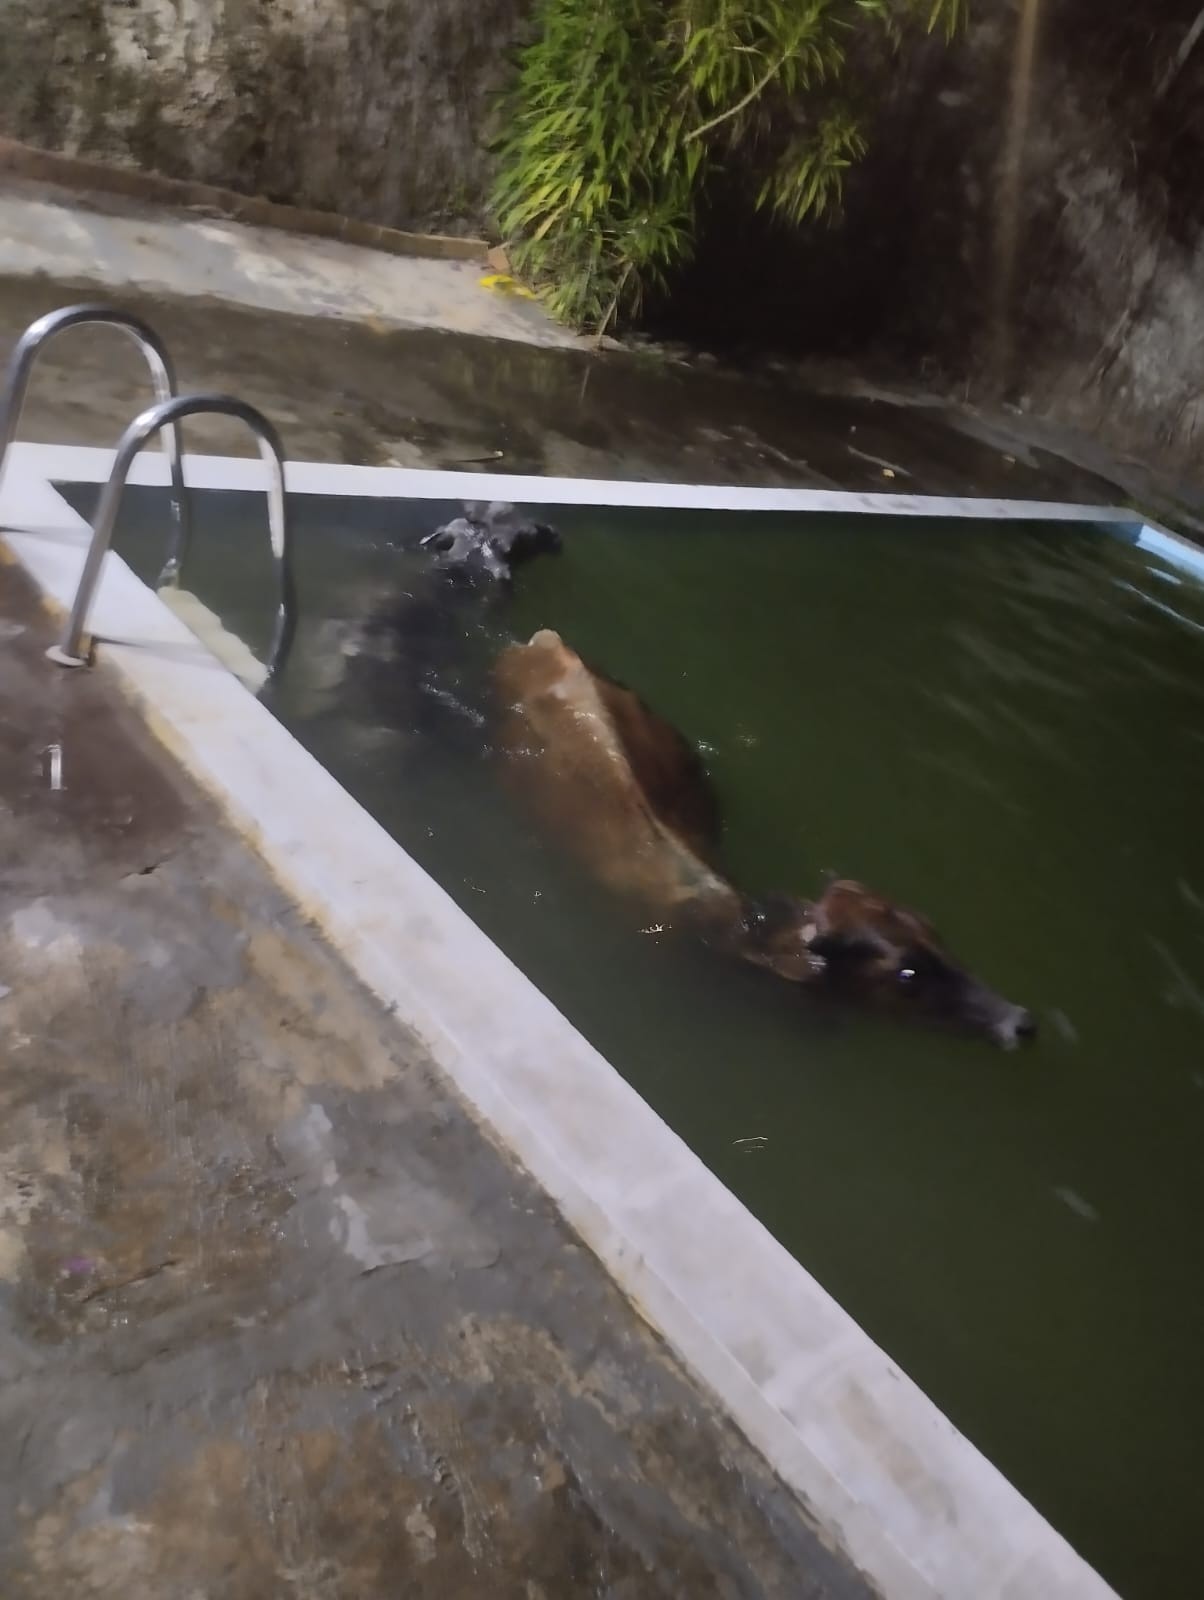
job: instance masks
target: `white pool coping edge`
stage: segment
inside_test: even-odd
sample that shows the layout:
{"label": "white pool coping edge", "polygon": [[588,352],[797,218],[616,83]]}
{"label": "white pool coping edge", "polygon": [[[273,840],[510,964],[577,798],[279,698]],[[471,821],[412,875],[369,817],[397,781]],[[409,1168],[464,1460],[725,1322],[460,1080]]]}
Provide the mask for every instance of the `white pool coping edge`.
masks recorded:
{"label": "white pool coping edge", "polygon": [[[800,1266],[455,903],[215,659],[118,557],[109,556],[91,622],[104,657],[169,749],[210,793],[371,990],[419,1036],[467,1100],[543,1187],[628,1295],[803,1501],[826,1534],[893,1600],[1101,1600],[1114,1592]],[[12,448],[0,497],[2,537],[50,600],[65,609],[73,599],[89,531],[50,481],[103,481],[113,452],[19,445]],[[603,486],[638,498],[585,495],[580,483],[293,464],[289,487],[300,493],[490,498],[749,508],[748,496],[768,495],[775,509],[855,509],[794,491],[713,491],[674,486]],[[197,487],[238,488],[262,485],[258,462],[190,457],[188,480]],[[133,481],[166,483],[162,458],[143,456]],[[1098,508],[1078,508],[1077,520],[1105,521]]]}
{"label": "white pool coping edge", "polygon": [[[288,462],[285,483],[292,492],[365,497],[500,500],[532,504],[587,505],[723,511],[803,512],[975,520],[1089,523],[1111,531],[1204,582],[1204,549],[1131,507],[969,496],[948,496],[546,477],[320,463]],[[18,456],[32,476],[40,467],[47,479],[104,482],[114,453],[101,448],[18,444],[11,447],[10,463]],[[265,486],[260,462],[254,458],[185,455],[186,480],[196,489],[261,490]],[[133,462],[129,483],[160,487],[168,483],[163,456],[146,451]]]}

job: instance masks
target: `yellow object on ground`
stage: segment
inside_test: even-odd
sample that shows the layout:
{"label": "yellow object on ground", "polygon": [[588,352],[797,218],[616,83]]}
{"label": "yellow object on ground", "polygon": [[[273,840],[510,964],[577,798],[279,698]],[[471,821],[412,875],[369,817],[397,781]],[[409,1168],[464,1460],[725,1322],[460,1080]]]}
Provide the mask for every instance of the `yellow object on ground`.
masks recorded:
{"label": "yellow object on ground", "polygon": [[506,273],[492,273],[482,277],[479,281],[481,287],[519,296],[531,300],[536,298],[533,292]]}

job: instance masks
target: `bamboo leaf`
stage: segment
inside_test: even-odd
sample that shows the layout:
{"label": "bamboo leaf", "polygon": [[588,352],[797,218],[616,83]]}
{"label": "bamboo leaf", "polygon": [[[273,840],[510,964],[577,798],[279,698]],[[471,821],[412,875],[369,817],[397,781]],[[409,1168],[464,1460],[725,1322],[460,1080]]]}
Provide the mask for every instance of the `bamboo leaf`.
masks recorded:
{"label": "bamboo leaf", "polygon": [[850,67],[846,43],[870,28],[897,37],[903,24],[954,34],[964,21],[967,0],[534,0],[532,40],[519,55],[513,81],[504,98],[504,129],[491,143],[498,165],[491,206],[519,267],[555,314],[580,326],[608,326],[633,313],[650,286],[665,285],[694,248],[695,204],[709,168],[708,149],[739,157],[750,174],[750,203],[793,223],[823,215],[840,204],[844,174],[866,149],[845,83]]}

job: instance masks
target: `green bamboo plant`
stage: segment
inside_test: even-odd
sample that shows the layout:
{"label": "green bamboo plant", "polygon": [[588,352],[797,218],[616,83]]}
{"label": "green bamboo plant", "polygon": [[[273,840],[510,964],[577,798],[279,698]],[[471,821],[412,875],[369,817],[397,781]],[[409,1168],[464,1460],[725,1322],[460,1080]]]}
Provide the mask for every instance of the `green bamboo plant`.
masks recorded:
{"label": "green bamboo plant", "polygon": [[538,0],[533,41],[523,53],[505,111],[492,209],[518,272],[539,291],[554,314],[572,325],[602,332],[618,318],[634,314],[648,289],[665,285],[669,270],[686,262],[693,248],[696,201],[709,174],[721,164],[737,162],[752,178],[755,204],[796,225],[839,204],[845,172],[866,150],[863,126],[847,87],[848,51],[871,29],[897,45],[908,26],[956,32],[969,0]]}

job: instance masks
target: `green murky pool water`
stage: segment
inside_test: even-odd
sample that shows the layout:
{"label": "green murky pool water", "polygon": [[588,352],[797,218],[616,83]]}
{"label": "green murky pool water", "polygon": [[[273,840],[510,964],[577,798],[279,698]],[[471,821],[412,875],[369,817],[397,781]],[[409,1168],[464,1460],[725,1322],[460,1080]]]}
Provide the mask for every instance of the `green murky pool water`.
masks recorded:
{"label": "green murky pool water", "polygon": [[[547,513],[566,535],[566,553],[524,570],[501,633],[521,637],[549,625],[701,743],[724,806],[726,863],[742,887],[816,892],[825,868],[860,878],[931,916],[953,950],[985,980],[1039,1014],[1043,1032],[1032,1049],[1008,1056],[972,1040],[817,1010],[789,986],[643,930],[541,841],[476,749],[426,746],[383,710],[337,687],[334,618],[353,618],[413,571],[396,544],[456,512],[450,504],[297,498],[301,626],[276,709],[298,735],[555,1002],[926,1392],[1129,1600],[1174,1600],[1204,1591],[1198,1528],[1204,1495],[1204,791],[1204,591],[1113,539],[1077,527],[575,509]],[[262,642],[269,614],[262,498],[199,494],[194,586],[237,632]],[[165,496],[132,490],[118,546],[152,576]],[[497,639],[474,638],[479,664]],[[94,491],[69,491],[85,510]]]}

